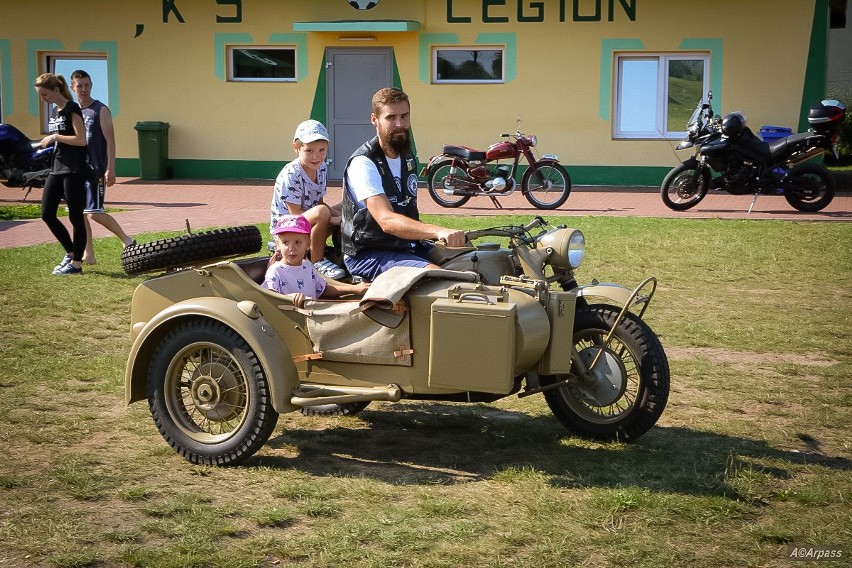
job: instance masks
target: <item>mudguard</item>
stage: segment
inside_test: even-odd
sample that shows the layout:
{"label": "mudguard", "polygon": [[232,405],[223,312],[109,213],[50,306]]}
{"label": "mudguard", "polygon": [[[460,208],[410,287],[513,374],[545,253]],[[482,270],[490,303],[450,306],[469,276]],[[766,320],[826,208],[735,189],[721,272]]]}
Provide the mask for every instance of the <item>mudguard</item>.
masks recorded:
{"label": "mudguard", "polygon": [[135,337],[128,359],[125,375],[125,404],[147,399],[147,383],[148,363],[160,340],[182,320],[195,317],[207,318],[218,321],[230,327],[244,339],[255,353],[268,379],[273,408],[280,413],[290,412],[296,409],[290,402],[292,394],[299,384],[298,374],[288,347],[272,326],[260,313],[256,304],[251,301],[236,302],[232,299],[215,297],[198,297],[176,303],[159,312],[149,321],[136,325],[141,327],[133,330]]}

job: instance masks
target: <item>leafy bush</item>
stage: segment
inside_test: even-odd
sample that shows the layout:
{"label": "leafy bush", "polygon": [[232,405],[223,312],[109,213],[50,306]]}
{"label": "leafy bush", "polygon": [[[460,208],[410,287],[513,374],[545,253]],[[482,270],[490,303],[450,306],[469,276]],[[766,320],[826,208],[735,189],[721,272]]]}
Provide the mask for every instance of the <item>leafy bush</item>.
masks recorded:
{"label": "leafy bush", "polygon": [[831,154],[827,155],[826,159],[826,163],[831,166],[846,165],[852,165],[852,110],[849,109],[849,105],[852,104],[852,89],[847,89],[844,91],[837,89],[830,89],[828,93],[828,98],[832,98],[840,101],[847,106],[847,112],[842,126],[840,132],[840,137],[837,146],[839,154],[839,159],[837,159]]}

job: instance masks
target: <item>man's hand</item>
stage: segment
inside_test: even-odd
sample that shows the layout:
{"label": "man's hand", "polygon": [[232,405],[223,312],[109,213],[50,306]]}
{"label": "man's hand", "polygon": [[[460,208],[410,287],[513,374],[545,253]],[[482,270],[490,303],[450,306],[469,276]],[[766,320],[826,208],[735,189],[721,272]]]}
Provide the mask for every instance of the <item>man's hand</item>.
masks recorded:
{"label": "man's hand", "polygon": [[463,231],[450,229],[440,229],[437,234],[437,239],[446,242],[446,246],[451,247],[462,247],[465,243],[465,235]]}

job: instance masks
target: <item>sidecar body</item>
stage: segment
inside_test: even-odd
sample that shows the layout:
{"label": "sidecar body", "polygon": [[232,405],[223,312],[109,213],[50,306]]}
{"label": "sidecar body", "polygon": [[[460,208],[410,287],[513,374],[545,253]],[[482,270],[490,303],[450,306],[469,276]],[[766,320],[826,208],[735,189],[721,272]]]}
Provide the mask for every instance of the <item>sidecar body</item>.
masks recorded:
{"label": "sidecar body", "polygon": [[260,288],[268,259],[264,257],[170,272],[141,283],[134,294],[131,313],[133,343],[126,370],[125,390],[127,403],[149,398],[163,364],[168,375],[174,365],[186,367],[175,388],[187,388],[188,396],[206,400],[210,409],[215,406],[208,373],[210,365],[185,365],[168,353],[182,353],[180,346],[164,347],[177,329],[195,329],[184,342],[214,345],[223,333],[237,335],[267,381],[271,406],[280,413],[311,405],[408,398],[460,400],[493,400],[518,391],[524,373],[558,374],[570,372],[571,335],[576,292],[553,292],[545,302],[527,290],[479,284],[476,274],[462,271],[395,268],[376,279],[363,299],[336,301],[307,301],[301,309],[294,306],[291,297]]}

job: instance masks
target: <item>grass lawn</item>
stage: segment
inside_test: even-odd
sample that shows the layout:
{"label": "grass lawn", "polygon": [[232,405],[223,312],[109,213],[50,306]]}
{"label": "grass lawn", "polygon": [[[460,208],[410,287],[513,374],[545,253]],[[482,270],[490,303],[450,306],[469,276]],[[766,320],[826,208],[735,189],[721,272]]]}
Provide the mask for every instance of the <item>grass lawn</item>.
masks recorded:
{"label": "grass lawn", "polygon": [[[0,566],[91,567],[407,566],[566,567],[799,566],[787,558],[788,547],[842,547],[843,560],[819,565],[846,566],[852,551],[852,440],[852,225],[846,223],[586,217],[550,218],[584,230],[589,248],[578,278],[635,285],[651,273],[661,282],[645,318],[665,345],[671,367],[672,391],[661,421],[634,444],[596,443],[570,436],[551,414],[541,396],[472,405],[417,402],[373,403],[356,417],[324,418],[283,414],[268,444],[242,466],[230,468],[195,467],[179,457],[159,435],[145,403],[124,406],[123,373],[129,347],[129,309],[134,287],[144,279],[122,274],[117,239],[96,240],[98,263],[79,277],[54,278],[49,271],[63,255],[57,244],[0,250],[0,352],[4,363],[0,373]],[[508,223],[510,218],[431,217],[427,220],[473,228]],[[475,350],[478,338],[458,338]],[[140,242],[173,235],[143,235]]]}

